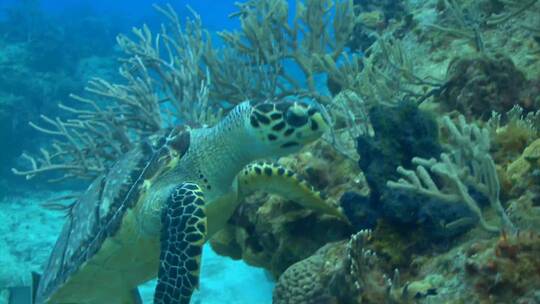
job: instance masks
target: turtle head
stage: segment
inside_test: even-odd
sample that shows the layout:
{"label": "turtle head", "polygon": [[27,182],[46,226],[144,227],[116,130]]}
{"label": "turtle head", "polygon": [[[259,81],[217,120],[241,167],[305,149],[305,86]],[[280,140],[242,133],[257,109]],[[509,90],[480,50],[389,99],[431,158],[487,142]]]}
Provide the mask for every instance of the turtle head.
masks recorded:
{"label": "turtle head", "polygon": [[329,129],[329,123],[324,117],[320,105],[295,101],[284,101],[276,103],[265,103],[253,105],[249,115],[248,128],[253,136],[256,145],[251,145],[260,147],[263,156],[281,156],[293,153],[299,150],[305,145],[312,142],[321,137],[322,134]]}

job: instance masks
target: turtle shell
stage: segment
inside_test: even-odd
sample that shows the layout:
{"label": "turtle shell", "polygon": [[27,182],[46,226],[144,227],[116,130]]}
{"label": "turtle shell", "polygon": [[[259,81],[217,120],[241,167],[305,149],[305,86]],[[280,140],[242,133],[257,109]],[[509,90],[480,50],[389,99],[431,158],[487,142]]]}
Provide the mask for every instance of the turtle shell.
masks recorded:
{"label": "turtle shell", "polygon": [[188,128],[178,127],[171,129],[164,130],[142,142],[129,151],[105,173],[96,178],[69,210],[66,222],[50,256],[37,290],[37,303],[44,301],[89,259],[98,252],[105,240],[117,232],[127,211],[138,203],[144,181],[154,177],[171,161],[172,157],[182,157],[189,148],[190,134]]}

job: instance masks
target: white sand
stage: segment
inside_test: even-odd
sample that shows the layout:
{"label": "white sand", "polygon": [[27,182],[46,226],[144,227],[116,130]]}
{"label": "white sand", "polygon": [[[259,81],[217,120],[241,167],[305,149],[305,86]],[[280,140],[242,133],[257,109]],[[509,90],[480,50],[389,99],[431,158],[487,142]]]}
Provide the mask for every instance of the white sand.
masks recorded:
{"label": "white sand", "polygon": [[[42,268],[58,235],[64,221],[62,213],[49,211],[40,207],[38,204],[63,193],[38,192],[40,193],[30,193],[24,197],[9,197],[0,201],[0,304],[7,303],[5,288],[12,286],[29,285],[31,271],[42,272]],[[213,252],[209,246],[205,246],[203,254],[200,288],[193,296],[192,303],[211,304],[215,303],[248,304],[262,304],[271,303],[271,296],[273,284],[267,277],[262,269],[253,268],[242,262],[219,256]],[[140,288],[145,303],[152,303],[153,291],[155,282],[149,282]]]}

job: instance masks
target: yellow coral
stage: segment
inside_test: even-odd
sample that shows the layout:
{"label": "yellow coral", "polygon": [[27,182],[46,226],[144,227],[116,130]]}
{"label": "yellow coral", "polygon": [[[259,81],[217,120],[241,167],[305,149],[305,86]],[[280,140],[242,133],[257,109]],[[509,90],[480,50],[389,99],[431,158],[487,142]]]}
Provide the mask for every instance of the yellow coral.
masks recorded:
{"label": "yellow coral", "polygon": [[506,171],[508,176],[510,180],[514,182],[518,181],[524,177],[530,170],[534,166],[540,166],[540,139],[537,139],[528,146],[523,152],[521,156],[509,165]]}

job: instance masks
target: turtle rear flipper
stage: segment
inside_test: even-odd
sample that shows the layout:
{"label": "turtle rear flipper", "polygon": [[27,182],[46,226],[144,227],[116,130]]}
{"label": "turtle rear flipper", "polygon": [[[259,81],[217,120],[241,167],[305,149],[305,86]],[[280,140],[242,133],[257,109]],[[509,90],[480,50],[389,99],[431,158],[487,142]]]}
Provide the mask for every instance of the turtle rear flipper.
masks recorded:
{"label": "turtle rear flipper", "polygon": [[154,296],[154,304],[188,304],[194,289],[198,288],[200,264],[202,249],[206,236],[206,218],[203,193],[197,184],[190,183],[182,183],[173,190],[162,212],[162,224],[160,261],[158,275],[158,281]]}
{"label": "turtle rear flipper", "polygon": [[284,167],[278,164],[266,162],[259,162],[247,166],[239,175],[238,185],[242,196],[245,196],[257,190],[261,190],[267,192],[277,194],[283,197],[294,201],[309,209],[335,216],[347,222],[349,221],[339,208],[327,202],[321,192],[317,191],[305,180],[291,170]]}

